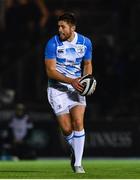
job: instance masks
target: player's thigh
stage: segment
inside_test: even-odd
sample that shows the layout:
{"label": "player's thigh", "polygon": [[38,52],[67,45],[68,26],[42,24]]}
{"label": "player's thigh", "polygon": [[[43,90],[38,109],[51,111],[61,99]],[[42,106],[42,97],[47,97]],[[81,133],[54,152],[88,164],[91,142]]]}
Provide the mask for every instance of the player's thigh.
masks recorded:
{"label": "player's thigh", "polygon": [[71,117],[69,113],[65,114],[63,114],[57,115],[57,119],[60,127],[61,127],[62,130],[65,135],[68,135],[72,132],[72,128]]}
{"label": "player's thigh", "polygon": [[70,109],[70,111],[72,122],[74,127],[79,129],[80,127],[80,129],[83,128],[83,123],[84,119],[85,107],[87,106],[81,105],[76,105],[78,106],[74,106],[74,107]]}

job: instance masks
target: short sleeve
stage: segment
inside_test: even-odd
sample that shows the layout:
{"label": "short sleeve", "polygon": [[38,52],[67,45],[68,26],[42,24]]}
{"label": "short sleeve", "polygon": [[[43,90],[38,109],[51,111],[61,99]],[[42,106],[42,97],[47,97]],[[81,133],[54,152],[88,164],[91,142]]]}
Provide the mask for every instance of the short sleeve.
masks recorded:
{"label": "short sleeve", "polygon": [[91,39],[86,38],[85,41],[86,50],[84,58],[85,60],[92,59],[92,44],[90,40]]}
{"label": "short sleeve", "polygon": [[54,38],[53,38],[49,40],[45,47],[45,60],[49,59],[53,59],[56,58],[56,44]]}

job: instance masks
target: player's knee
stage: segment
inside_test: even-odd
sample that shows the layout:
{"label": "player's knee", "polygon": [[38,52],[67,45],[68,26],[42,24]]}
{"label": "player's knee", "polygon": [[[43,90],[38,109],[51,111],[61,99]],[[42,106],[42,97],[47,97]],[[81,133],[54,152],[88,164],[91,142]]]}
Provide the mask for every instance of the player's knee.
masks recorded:
{"label": "player's knee", "polygon": [[74,130],[75,130],[79,131],[83,129],[83,122],[79,119],[77,119],[77,120],[73,122],[73,124]]}
{"label": "player's knee", "polygon": [[70,127],[66,127],[62,129],[64,135],[70,135],[72,132],[72,128]]}

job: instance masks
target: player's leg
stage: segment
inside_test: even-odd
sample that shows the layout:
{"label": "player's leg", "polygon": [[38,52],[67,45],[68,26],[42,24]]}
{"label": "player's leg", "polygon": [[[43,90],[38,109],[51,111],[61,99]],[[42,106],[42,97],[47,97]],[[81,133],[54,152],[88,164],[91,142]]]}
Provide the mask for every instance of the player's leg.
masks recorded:
{"label": "player's leg", "polygon": [[62,114],[58,116],[57,117],[58,123],[59,121],[59,126],[60,126],[65,138],[65,139],[70,146],[71,154],[71,158],[70,156],[71,160],[71,166],[73,170],[74,171],[75,171],[75,167],[74,166],[75,161],[74,146],[74,141],[73,143],[74,137],[74,133],[72,125],[71,117],[69,113],[67,114]]}
{"label": "player's leg", "polygon": [[85,139],[84,122],[83,124],[85,110],[85,106],[83,105],[77,105],[70,109],[71,119],[72,117],[72,122],[74,130],[74,137],[73,142],[74,146],[75,160],[74,166],[78,169],[75,169],[75,171],[81,173],[79,172],[84,173],[84,170],[82,168],[82,159],[84,147]]}
{"label": "player's leg", "polygon": [[51,105],[54,112],[56,114],[59,125],[64,135],[67,142],[71,145],[72,145],[73,135],[72,129],[71,118],[69,114],[68,104],[67,97],[67,93],[65,92],[60,91],[56,89],[49,87],[47,91],[48,91],[48,98],[50,105]]}
{"label": "player's leg", "polygon": [[69,113],[65,113],[67,114],[61,114],[57,115],[57,119],[60,127],[67,142],[73,147],[73,136],[74,136],[72,124],[71,122],[71,118]]}
{"label": "player's leg", "polygon": [[85,105],[78,105],[74,106],[74,107],[70,109],[70,113],[72,121],[73,129],[76,131],[80,131],[84,129],[84,121],[83,123],[84,119],[85,107]]}
{"label": "player's leg", "polygon": [[74,133],[72,125],[71,117],[69,113],[65,114],[62,114],[58,116],[57,117],[58,123],[59,121],[59,126],[60,126],[65,138],[65,139],[70,146],[71,154],[71,166],[74,172],[75,170],[74,164],[75,162],[74,147],[74,142],[73,144],[74,137]]}

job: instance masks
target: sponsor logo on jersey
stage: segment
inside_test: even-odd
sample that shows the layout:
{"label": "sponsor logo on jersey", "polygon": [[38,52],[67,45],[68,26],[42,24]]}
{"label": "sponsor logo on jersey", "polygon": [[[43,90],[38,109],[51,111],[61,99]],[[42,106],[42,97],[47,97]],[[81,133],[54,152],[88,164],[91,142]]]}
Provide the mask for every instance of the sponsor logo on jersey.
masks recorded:
{"label": "sponsor logo on jersey", "polygon": [[62,54],[63,52],[64,54],[64,49],[58,49],[58,53]]}

